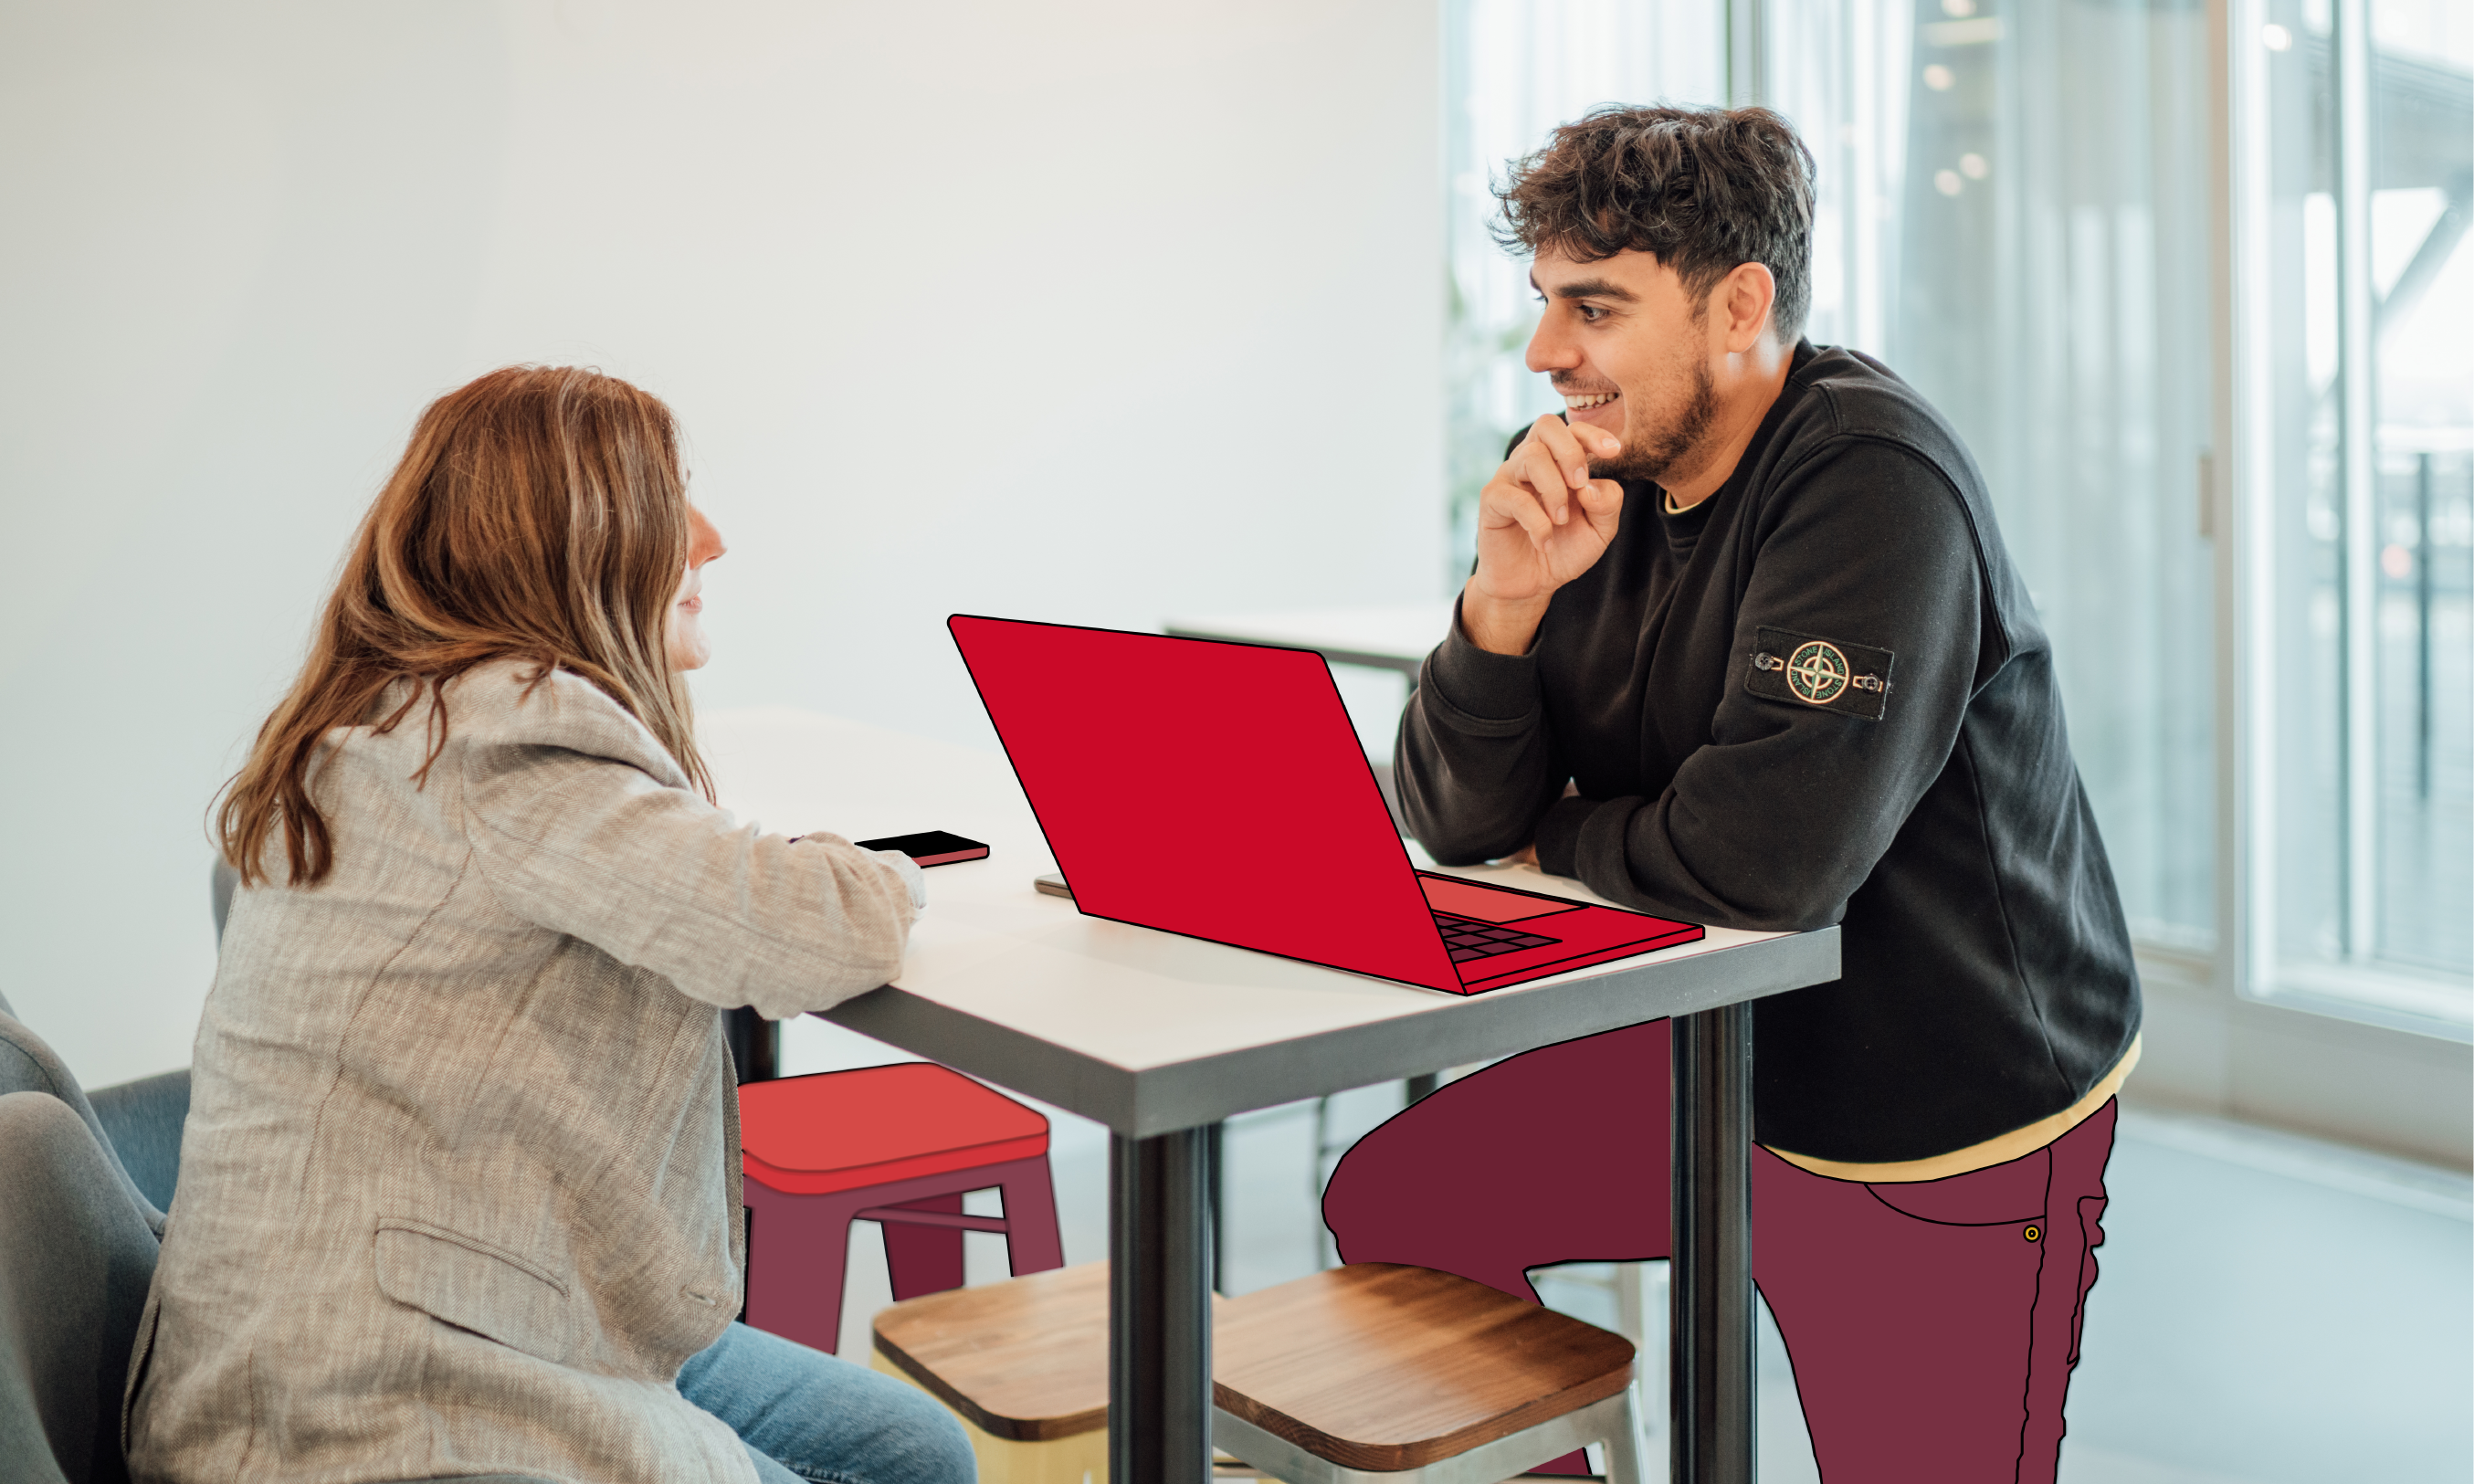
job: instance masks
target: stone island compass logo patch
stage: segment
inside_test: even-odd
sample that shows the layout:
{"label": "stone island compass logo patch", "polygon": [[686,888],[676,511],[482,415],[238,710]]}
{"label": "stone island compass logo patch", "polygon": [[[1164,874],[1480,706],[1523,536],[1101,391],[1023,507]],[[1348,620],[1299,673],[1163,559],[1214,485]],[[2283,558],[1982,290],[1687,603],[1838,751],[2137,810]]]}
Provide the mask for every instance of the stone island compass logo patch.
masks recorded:
{"label": "stone island compass logo patch", "polygon": [[1746,680],[1747,692],[1758,695],[1877,720],[1884,714],[1895,655],[1889,650],[1763,626],[1757,630],[1757,646]]}
{"label": "stone island compass logo patch", "polygon": [[1834,645],[1816,639],[1798,646],[1787,659],[1784,672],[1789,690],[1800,699],[1815,705],[1826,705],[1836,698],[1847,688],[1851,675],[1843,653]]}

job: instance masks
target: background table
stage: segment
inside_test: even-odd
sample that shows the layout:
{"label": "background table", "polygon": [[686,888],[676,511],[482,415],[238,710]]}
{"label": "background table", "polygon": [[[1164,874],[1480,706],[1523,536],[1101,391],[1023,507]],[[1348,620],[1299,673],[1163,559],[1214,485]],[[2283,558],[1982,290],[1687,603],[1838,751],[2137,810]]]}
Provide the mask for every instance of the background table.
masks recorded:
{"label": "background table", "polygon": [[1178,636],[1314,648],[1332,662],[1398,671],[1414,684],[1424,657],[1442,641],[1451,620],[1453,601],[1346,609],[1292,610],[1174,618],[1162,624],[1166,632]]}
{"label": "background table", "polygon": [[[1126,1484],[1208,1478],[1210,1397],[1202,1129],[1238,1112],[1515,1052],[1670,1014],[1748,1018],[1744,1001],[1837,976],[1836,931],[1788,936],[1712,930],[1703,942],[1473,997],[1442,994],[1098,919],[1030,886],[1054,862],[1002,756],[792,710],[716,713],[699,727],[727,806],[783,834],[825,829],[861,839],[940,827],[988,841],[990,859],[937,868],[899,982],[828,1011],[837,1023],[1103,1123],[1111,1131],[1112,1471]],[[1679,1311],[1677,1448],[1699,1438],[1677,1478],[1729,1478],[1732,1456],[1750,1464],[1751,1313],[1748,1260],[1699,1241],[1675,1253],[1675,1289],[1734,1298],[1742,1316],[1740,1378],[1695,1361],[1692,1348],[1709,1320]],[[1742,1239],[1750,1063],[1709,1068],[1719,1086],[1682,1107],[1697,1134],[1679,1124],[1678,1211],[1706,1210],[1719,1247]],[[1588,897],[1587,889],[1519,867],[1458,871]],[[1676,1036],[1679,1088],[1694,1063],[1687,1018]],[[1742,1424],[1702,1403],[1739,1399]],[[1714,1158],[1718,1180],[1699,1179]]]}

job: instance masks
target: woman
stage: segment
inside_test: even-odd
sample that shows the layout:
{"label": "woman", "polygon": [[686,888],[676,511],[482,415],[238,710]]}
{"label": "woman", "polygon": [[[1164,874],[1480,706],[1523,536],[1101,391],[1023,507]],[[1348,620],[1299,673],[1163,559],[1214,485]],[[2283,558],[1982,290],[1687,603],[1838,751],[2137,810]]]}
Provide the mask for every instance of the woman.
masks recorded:
{"label": "woman", "polygon": [[920,898],[916,865],[828,835],[763,836],[714,807],[681,673],[704,663],[699,571],[723,546],[688,499],[668,409],[630,384],[576,368],[512,368],[486,376],[430,405],[357,536],[301,677],[265,725],[219,814],[222,846],[243,878],[198,1036],[181,1184],[132,1369],[124,1440],[140,1481],[397,1480],[496,1473],[562,1480],[969,1481],[969,1445],[942,1410],[900,1383],[738,1325],[742,1265],[737,1112],[721,1010],[746,1005],[774,1019],[830,1006],[892,978]]}

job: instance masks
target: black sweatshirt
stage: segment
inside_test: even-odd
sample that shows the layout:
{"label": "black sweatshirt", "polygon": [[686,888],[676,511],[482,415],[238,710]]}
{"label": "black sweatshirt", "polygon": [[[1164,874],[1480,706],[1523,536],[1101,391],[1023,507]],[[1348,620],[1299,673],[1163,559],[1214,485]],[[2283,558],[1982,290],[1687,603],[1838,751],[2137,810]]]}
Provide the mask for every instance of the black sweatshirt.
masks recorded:
{"label": "black sweatshirt", "polygon": [[1617,537],[1591,570],[1555,594],[1529,654],[1492,655],[1454,630],[1429,657],[1400,727],[1396,768],[1405,814],[1422,844],[1446,864],[1491,860],[1535,842],[1542,868],[1580,879],[1609,899],[1694,922],[1773,931],[1842,924],[1842,980],[1757,1002],[1756,1139],[1768,1146],[1838,1162],[1892,1162],[1948,1154],[2055,1114],[2083,1097],[2128,1050],[2141,1017],[2126,922],[2067,740],[2049,642],[2000,538],[1980,474],[1954,432],[1914,390],[1866,356],[1799,345],[1783,391],[1723,488],[1687,512],[1669,514],[1657,485],[1626,482]]}

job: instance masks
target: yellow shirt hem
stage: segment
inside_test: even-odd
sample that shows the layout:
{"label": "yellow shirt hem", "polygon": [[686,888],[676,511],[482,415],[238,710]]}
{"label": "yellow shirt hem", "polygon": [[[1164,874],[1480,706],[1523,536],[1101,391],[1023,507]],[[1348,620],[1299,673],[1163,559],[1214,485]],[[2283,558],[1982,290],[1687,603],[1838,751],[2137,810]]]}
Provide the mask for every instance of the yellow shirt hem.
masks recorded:
{"label": "yellow shirt hem", "polygon": [[2052,1143],[2113,1099],[2141,1057],[2142,1037],[2136,1037],[2113,1068],[2085,1096],[2066,1109],[2020,1129],[1948,1154],[1915,1160],[1877,1163],[1855,1163],[1829,1160],[1766,1146],[1773,1154],[1798,1167],[1826,1178],[1873,1183],[1900,1183],[1927,1181],[1973,1172],[2015,1159]]}

